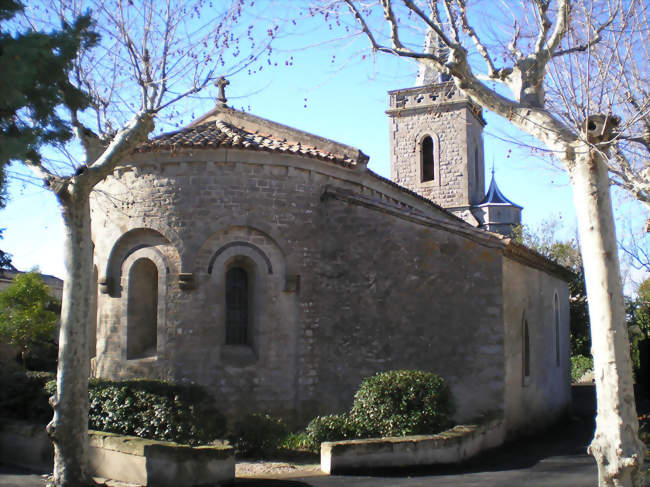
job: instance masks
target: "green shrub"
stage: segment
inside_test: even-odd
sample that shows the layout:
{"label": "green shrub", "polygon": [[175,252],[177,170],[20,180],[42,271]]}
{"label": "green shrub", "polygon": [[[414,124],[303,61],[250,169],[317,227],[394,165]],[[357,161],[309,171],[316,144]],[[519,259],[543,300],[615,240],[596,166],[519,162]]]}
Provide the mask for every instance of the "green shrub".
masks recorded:
{"label": "green shrub", "polygon": [[44,283],[40,274],[36,270],[22,274],[16,275],[12,283],[5,289],[0,292],[0,343],[6,343],[16,346],[21,352],[21,360],[24,366],[32,367],[44,367],[50,370],[54,370],[56,363],[57,350],[54,340],[56,335],[58,314],[59,305],[56,299],[50,295],[50,290]]}
{"label": "green shrub", "polygon": [[299,432],[297,433],[289,433],[280,443],[279,447],[283,449],[290,450],[313,450],[312,442],[306,432]]}
{"label": "green shrub", "polygon": [[228,437],[235,450],[238,455],[245,456],[258,455],[272,452],[278,448],[283,440],[287,437],[288,429],[285,423],[280,419],[276,418],[264,413],[251,413],[241,418],[234,423],[232,430]]}
{"label": "green shrub", "polygon": [[46,382],[54,377],[54,374],[45,372],[20,372],[0,374],[0,416],[45,424],[51,420],[53,413],[48,400],[50,395],[45,387]]}
{"label": "green shrub", "polygon": [[[153,380],[129,380],[116,382],[93,378],[89,383],[90,408],[89,413],[89,429],[193,445],[209,443],[225,434],[225,417],[214,407],[214,401],[202,387],[195,385],[185,385]],[[47,399],[56,392],[55,374],[46,372],[0,374],[0,416],[39,422],[45,424],[52,418],[52,410]]]}
{"label": "green shrub", "polygon": [[336,441],[355,438],[357,436],[355,427],[350,421],[346,414],[319,416],[313,419],[306,427],[306,432],[309,442],[310,448],[318,448],[320,444],[325,441]]}
{"label": "green shrub", "polygon": [[571,357],[571,378],[572,382],[576,382],[588,371],[593,370],[593,358],[581,355],[575,355]]}
{"label": "green shrub", "polygon": [[355,396],[349,419],[359,437],[388,436],[402,436],[416,434],[432,434],[442,431],[451,425],[451,417],[455,410],[450,390],[442,378],[432,373],[414,370],[397,370],[380,373],[364,379]]}
{"label": "green shrub", "polygon": [[105,380],[90,380],[89,385],[90,400],[89,421],[89,428],[97,430],[192,445],[209,443],[223,436],[225,425],[225,418],[214,406],[214,401],[202,387],[195,385],[176,384],[153,380],[129,380],[116,382]]}

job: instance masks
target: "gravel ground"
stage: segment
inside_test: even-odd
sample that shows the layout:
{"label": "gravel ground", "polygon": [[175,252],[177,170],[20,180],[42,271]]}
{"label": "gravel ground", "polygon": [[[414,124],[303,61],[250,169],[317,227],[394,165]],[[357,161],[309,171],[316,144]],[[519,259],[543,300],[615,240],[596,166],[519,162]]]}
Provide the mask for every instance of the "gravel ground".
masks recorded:
{"label": "gravel ground", "polygon": [[313,463],[309,464],[259,460],[249,462],[241,461],[236,464],[236,478],[282,478],[305,477],[321,475],[326,475],[320,471],[320,464]]}

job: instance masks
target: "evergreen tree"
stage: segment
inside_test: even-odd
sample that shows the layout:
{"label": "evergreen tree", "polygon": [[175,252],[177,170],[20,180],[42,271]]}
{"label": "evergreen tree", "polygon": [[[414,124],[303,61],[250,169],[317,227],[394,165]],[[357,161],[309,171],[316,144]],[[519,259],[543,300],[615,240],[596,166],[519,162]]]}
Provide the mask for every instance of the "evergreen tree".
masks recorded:
{"label": "evergreen tree", "polygon": [[[79,50],[92,46],[98,41],[98,36],[90,30],[92,23],[89,16],[81,16],[71,25],[63,23],[61,30],[45,33],[32,30],[24,32],[11,32],[12,18],[23,10],[23,5],[15,0],[0,0],[0,100],[0,168],[4,169],[11,160],[21,160],[40,161],[39,149],[45,144],[58,144],[68,141],[73,135],[70,125],[57,114],[57,108],[62,105],[79,109],[87,107],[91,101],[86,94],[71,83],[69,73]],[[4,170],[0,178],[0,188],[4,188],[6,177]],[[3,191],[0,195],[0,207],[4,206],[6,195]]]}
{"label": "evergreen tree", "polygon": [[[89,97],[71,83],[68,75],[79,50],[95,44],[99,38],[90,30],[91,22],[89,15],[80,17],[71,25],[63,24],[61,30],[48,33],[34,31],[12,32],[12,19],[23,10],[24,6],[17,0],[0,0],[0,89],[0,210],[7,202],[6,184],[7,178],[6,167],[11,160],[23,160],[40,161],[40,149],[43,145],[64,143],[73,136],[70,125],[57,115],[57,107],[63,104],[81,109],[89,105]],[[0,270],[9,268],[11,264],[10,255],[0,249]]]}
{"label": "evergreen tree", "polygon": [[54,343],[58,314],[54,310],[58,310],[58,302],[50,295],[48,287],[44,283],[37,271],[17,275],[11,285],[0,292],[0,343],[6,343],[18,346],[22,350],[28,353],[35,344],[50,342]]}

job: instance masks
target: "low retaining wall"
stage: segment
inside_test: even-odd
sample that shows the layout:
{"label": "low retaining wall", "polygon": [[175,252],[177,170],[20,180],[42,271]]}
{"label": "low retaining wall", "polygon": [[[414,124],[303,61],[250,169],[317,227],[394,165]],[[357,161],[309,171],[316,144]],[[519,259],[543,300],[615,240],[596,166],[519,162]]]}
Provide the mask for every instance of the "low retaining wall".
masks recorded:
{"label": "low retaining wall", "polygon": [[0,423],[0,462],[15,465],[42,473],[52,472],[53,460],[53,448],[45,429],[45,425],[36,425],[29,423],[2,419]]}
{"label": "low retaining wall", "polygon": [[333,442],[322,442],[321,447],[321,470],[329,474],[358,470],[458,463],[470,458],[483,450],[501,445],[505,438],[505,428],[502,418],[479,425],[461,425],[435,435],[423,435],[375,439],[349,440]]}
{"label": "low retaining wall", "polygon": [[[141,485],[160,487],[187,487],[210,484],[235,479],[235,460],[233,448],[229,446],[208,446],[194,447],[102,432],[89,431],[89,468],[93,476]],[[52,445],[42,425],[37,426],[13,421],[9,422],[0,422],[0,461],[42,472],[52,472],[53,450]]]}
{"label": "low retaining wall", "polygon": [[166,487],[190,487],[196,485],[210,484],[235,478],[235,461],[233,449],[229,446],[209,446],[191,447],[173,443],[150,440],[95,431],[90,431],[90,466],[95,476],[143,485]]}

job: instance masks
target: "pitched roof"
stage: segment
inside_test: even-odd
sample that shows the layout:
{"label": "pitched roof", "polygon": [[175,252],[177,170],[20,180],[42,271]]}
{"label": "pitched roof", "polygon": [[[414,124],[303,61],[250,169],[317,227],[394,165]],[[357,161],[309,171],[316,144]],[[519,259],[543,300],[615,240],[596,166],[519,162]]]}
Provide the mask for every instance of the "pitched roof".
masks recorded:
{"label": "pitched roof", "polygon": [[219,106],[187,127],[174,132],[163,134],[137,147],[135,152],[147,152],[167,150],[232,148],[236,149],[294,154],[339,164],[348,167],[360,165],[366,167],[369,158],[360,150],[243,112],[226,107]]}
{"label": "pitched roof", "polygon": [[493,170],[490,184],[486,194],[482,201],[475,206],[492,205],[504,205],[513,206],[518,208],[522,208],[521,206],[514,203],[505,197],[498,187],[495,178]]}

